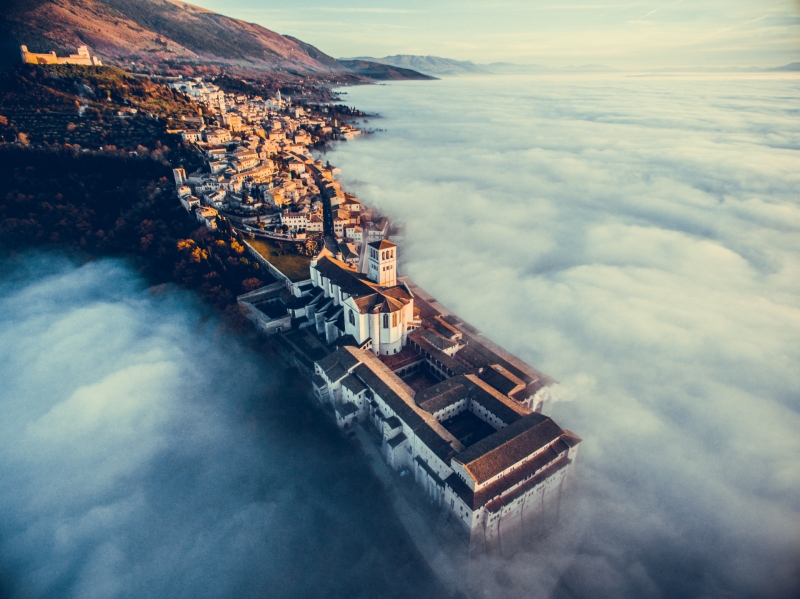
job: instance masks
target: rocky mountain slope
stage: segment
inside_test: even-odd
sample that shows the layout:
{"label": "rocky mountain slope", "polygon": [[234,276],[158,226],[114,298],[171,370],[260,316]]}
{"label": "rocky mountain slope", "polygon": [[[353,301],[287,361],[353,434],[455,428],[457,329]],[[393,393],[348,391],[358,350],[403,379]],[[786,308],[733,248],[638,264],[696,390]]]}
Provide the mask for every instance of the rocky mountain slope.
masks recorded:
{"label": "rocky mountain slope", "polygon": [[338,63],[351,71],[373,79],[382,80],[423,79],[436,79],[436,77],[410,69],[382,63],[378,61],[372,61],[361,59],[346,60],[340,59]]}
{"label": "rocky mountain slope", "polygon": [[[72,53],[80,45],[87,45],[108,64],[147,66],[210,64],[222,67],[279,72],[284,72],[288,75],[353,73],[348,68],[315,47],[296,39],[276,33],[258,25],[231,18],[176,0],[6,0],[7,5],[0,17],[0,64],[3,68],[19,61],[19,45],[26,44],[32,52]],[[420,74],[404,73],[399,78],[414,78]]]}

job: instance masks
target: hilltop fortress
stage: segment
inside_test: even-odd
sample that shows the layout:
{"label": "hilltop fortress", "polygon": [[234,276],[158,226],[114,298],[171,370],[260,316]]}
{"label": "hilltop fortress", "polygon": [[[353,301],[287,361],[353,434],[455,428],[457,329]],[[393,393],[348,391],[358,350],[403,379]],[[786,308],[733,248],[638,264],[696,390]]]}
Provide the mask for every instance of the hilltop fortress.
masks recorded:
{"label": "hilltop fortress", "polygon": [[20,47],[22,63],[47,65],[48,64],[68,64],[90,66],[102,66],[102,61],[95,56],[91,55],[87,46],[80,46],[76,54],[72,54],[66,57],[58,57],[54,51],[46,54],[29,52],[26,44]]}

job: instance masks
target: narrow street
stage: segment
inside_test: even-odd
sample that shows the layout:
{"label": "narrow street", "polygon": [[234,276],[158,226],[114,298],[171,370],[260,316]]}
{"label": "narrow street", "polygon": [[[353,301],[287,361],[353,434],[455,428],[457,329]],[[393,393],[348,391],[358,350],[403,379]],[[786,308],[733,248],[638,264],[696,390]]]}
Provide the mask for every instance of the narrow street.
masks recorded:
{"label": "narrow street", "polygon": [[334,254],[338,252],[338,243],[336,239],[333,222],[333,213],[329,194],[326,190],[324,184],[324,180],[316,167],[310,167],[310,171],[320,191],[320,197],[323,209],[323,234],[326,248],[333,252]]}

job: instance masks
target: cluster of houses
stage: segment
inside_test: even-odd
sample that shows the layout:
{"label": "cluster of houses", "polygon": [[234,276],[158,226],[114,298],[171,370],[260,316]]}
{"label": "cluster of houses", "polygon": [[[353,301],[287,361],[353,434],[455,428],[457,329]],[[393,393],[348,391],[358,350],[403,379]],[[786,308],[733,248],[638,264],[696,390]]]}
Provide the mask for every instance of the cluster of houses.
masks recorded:
{"label": "cluster of houses", "polygon": [[173,130],[200,151],[206,159],[203,170],[187,174],[184,169],[174,169],[175,180],[182,203],[187,210],[196,210],[197,218],[214,228],[214,216],[220,211],[231,211],[243,218],[242,222],[255,223],[274,236],[301,240],[324,232],[322,196],[329,199],[332,212],[332,234],[343,243],[350,243],[357,254],[366,243],[387,238],[389,220],[365,209],[354,194],[344,192],[335,177],[339,170],[312,157],[311,150],[320,139],[351,139],[362,132],[356,128],[339,122],[326,106],[309,109],[295,106],[278,92],[274,98],[226,93],[213,83],[195,78],[171,82],[171,87],[203,105],[212,116],[183,117],[186,128]]}

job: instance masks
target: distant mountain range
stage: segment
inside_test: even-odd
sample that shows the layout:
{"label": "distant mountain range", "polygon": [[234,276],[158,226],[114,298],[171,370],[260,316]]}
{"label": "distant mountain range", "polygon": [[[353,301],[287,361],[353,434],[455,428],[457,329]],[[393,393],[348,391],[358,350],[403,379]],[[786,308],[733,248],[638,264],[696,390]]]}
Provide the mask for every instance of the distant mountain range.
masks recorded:
{"label": "distant mountain range", "polygon": [[679,68],[666,68],[658,69],[657,72],[796,72],[800,71],[800,62],[795,62],[783,66],[767,68],[759,67],[701,67]]}
{"label": "distant mountain range", "polygon": [[381,58],[365,57],[358,57],[350,59],[339,59],[343,61],[365,61],[387,65],[399,68],[410,69],[436,77],[469,74],[489,74],[493,71],[488,70],[485,65],[478,65],[470,61],[461,61],[434,56],[404,55],[396,55]]}
{"label": "distant mountain range", "polygon": [[78,46],[87,45],[108,64],[127,65],[134,63],[155,67],[166,65],[194,64],[285,73],[289,75],[355,74],[363,77],[393,79],[427,79],[431,77],[407,69],[363,61],[350,65],[343,64],[313,46],[293,37],[281,35],[258,25],[231,18],[176,0],[4,0],[5,6],[0,13],[0,68],[19,62],[19,46],[25,43],[32,52],[48,52],[53,50],[60,54],[74,53]]}
{"label": "distant mountain range", "polygon": [[[618,70],[608,66],[595,64],[561,67],[548,67],[536,64],[523,64],[504,62],[481,64],[470,61],[462,61],[435,56],[409,55],[395,55],[380,58],[370,57],[359,57],[355,59],[339,59],[343,60],[357,60],[383,64],[399,68],[411,69],[431,76],[440,77],[483,74],[517,74],[555,72],[613,72]],[[658,69],[649,72],[789,72],[800,71],[800,63],[795,62],[784,66],[772,68],[750,67],[713,67],[667,68]]]}
{"label": "distant mountain range", "polygon": [[440,77],[477,74],[498,74],[527,73],[553,71],[574,71],[578,72],[595,71],[614,71],[615,69],[601,65],[588,65],[553,68],[535,64],[520,64],[504,62],[497,62],[486,64],[480,64],[469,61],[461,61],[435,56],[407,55],[396,55],[379,58],[371,57],[359,57],[351,59],[340,59],[340,61],[357,60],[383,64],[399,68],[411,69],[431,76]]}

